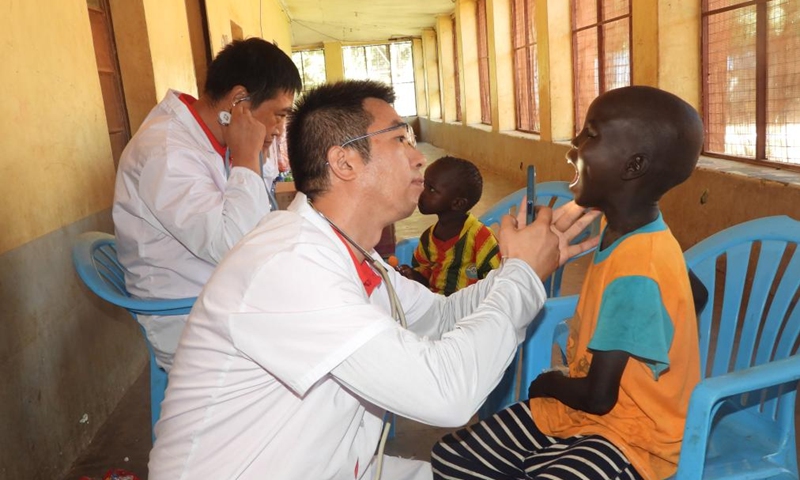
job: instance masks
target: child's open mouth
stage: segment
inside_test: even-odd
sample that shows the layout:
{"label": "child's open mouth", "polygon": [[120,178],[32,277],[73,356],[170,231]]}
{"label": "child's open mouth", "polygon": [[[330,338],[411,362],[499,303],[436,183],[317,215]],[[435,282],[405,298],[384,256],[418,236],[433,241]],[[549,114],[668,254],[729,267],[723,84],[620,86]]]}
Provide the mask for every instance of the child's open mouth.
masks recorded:
{"label": "child's open mouth", "polygon": [[573,148],[568,151],[566,155],[566,159],[569,164],[574,168],[575,174],[573,180],[570,182],[569,187],[575,186],[578,182],[580,178],[580,174],[576,164],[576,158],[572,158],[577,155],[577,150]]}

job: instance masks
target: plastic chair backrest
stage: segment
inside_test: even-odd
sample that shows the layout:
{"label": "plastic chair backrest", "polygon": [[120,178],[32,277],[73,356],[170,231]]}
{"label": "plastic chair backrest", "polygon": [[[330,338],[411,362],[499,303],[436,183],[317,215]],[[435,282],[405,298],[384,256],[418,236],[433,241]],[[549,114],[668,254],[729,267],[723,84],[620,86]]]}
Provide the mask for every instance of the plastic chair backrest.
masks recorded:
{"label": "plastic chair backrest", "polygon": [[[705,381],[693,394],[677,478],[701,478],[697,472],[704,472],[703,478],[729,478],[734,474],[757,478],[798,478],[795,423],[795,400],[800,370],[800,309],[797,305],[800,282],[800,223],[784,215],[753,220],[726,229],[697,244],[684,254],[688,265],[708,289],[710,302],[698,317],[699,325],[702,376],[714,382]],[[710,390],[724,390],[725,395],[711,393],[709,398],[714,398],[714,412],[705,412],[694,408]],[[747,431],[747,438],[726,438],[716,430]],[[768,364],[790,370],[772,375]],[[772,379],[769,389],[759,384]],[[746,378],[749,370],[754,379]]]}
{"label": "plastic chair backrest", "polygon": [[[125,309],[136,319],[136,315],[181,315],[189,313],[196,298],[161,300],[144,300],[132,298],[125,288],[124,269],[118,261],[114,236],[103,232],[87,232],[80,235],[73,247],[72,253],[74,266],[80,278],[89,289],[105,301]],[[151,420],[153,428],[160,415],[161,405],[167,385],[167,373],[157,365],[152,347],[143,329],[142,330],[149,352],[151,395]]]}
{"label": "plastic chair backrest", "polygon": [[[798,303],[800,280],[800,222],[781,216],[754,220],[729,228],[702,241],[685,253],[686,262],[708,289],[710,301],[698,318],[703,381],[696,387],[691,398],[677,476],[681,479],[720,478],[798,478],[796,451],[795,404],[800,368],[800,310]],[[550,298],[531,326],[523,346],[518,401],[526,397],[528,384],[549,365],[554,339],[563,347],[565,321],[573,316],[578,296]]]}
{"label": "plastic chair backrest", "polygon": [[[569,189],[568,182],[558,181],[552,181],[550,182],[543,182],[536,185],[536,204],[553,208],[558,207],[572,200],[573,196]],[[523,198],[526,194],[526,188],[523,188],[508,195],[499,201],[480,216],[479,219],[483,224],[488,226],[496,231],[502,216],[518,209]]]}

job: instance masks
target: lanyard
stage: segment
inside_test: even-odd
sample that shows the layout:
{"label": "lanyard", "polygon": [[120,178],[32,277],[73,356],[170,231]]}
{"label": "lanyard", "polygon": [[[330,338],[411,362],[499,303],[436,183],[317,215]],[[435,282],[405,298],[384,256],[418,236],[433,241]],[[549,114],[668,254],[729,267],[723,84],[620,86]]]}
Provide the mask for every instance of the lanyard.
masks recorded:
{"label": "lanyard", "polygon": [[[264,183],[266,192],[269,198],[270,206],[270,211],[274,211],[278,209],[277,200],[273,192],[274,184],[270,187],[264,178],[264,159],[263,152],[259,152],[259,157],[260,177]],[[224,163],[226,178],[229,178],[231,169],[230,154],[230,149],[226,148]]]}

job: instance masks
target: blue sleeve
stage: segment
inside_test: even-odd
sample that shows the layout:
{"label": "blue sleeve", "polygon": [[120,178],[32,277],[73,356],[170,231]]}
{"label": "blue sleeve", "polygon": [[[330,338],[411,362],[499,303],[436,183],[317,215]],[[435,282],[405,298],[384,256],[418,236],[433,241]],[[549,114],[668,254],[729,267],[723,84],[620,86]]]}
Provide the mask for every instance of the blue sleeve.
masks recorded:
{"label": "blue sleeve", "polygon": [[604,290],[595,332],[588,346],[591,350],[600,351],[620,350],[627,352],[647,364],[651,369],[656,379],[669,365],[668,354],[674,334],[674,327],[669,315],[664,306],[658,285],[652,278],[641,276],[629,276],[616,279]]}

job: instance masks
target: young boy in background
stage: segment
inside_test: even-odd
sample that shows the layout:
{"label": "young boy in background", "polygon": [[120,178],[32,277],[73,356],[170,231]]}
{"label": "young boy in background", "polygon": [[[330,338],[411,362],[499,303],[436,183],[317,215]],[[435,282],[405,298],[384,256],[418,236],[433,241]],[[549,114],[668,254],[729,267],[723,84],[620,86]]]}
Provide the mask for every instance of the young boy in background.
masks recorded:
{"label": "young boy in background", "polygon": [[481,199],[483,182],[480,172],[474,164],[466,160],[446,155],[432,163],[425,171],[425,187],[419,199],[418,207],[421,214],[437,214],[437,222],[422,234],[410,266],[402,264],[397,270],[404,276],[419,282],[428,287],[434,292],[449,295],[483,278],[500,264],[500,254],[495,234],[468,211]]}
{"label": "young boy in background", "polygon": [[540,375],[529,385],[529,401],[518,403],[477,425],[444,437],[432,450],[434,478],[557,478],[662,479],[676,472],[690,394],[700,378],[698,336],[694,302],[682,250],[663,220],[657,204],[662,195],[688,178],[695,167],[703,141],[703,127],[697,112],[680,98],[655,88],[638,86],[612,90],[596,98],[588,110],[584,127],[573,142],[567,158],[577,171],[570,187],[578,205],[600,209],[605,217],[600,244],[585,278],[567,344],[568,372],[550,371]]}

